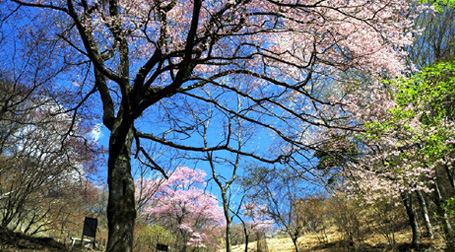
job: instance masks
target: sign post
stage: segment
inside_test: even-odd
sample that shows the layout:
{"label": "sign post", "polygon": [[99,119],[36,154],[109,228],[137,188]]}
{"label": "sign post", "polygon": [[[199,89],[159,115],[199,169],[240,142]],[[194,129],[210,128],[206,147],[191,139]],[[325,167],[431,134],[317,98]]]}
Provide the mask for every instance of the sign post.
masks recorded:
{"label": "sign post", "polygon": [[83,240],[84,235],[86,236],[93,237],[93,247],[96,248],[96,235],[97,223],[97,219],[88,217],[85,217],[84,225],[81,240],[81,246],[83,246],[84,242],[84,238]]}
{"label": "sign post", "polygon": [[168,245],[158,244],[157,245],[157,251],[163,251],[168,252]]}

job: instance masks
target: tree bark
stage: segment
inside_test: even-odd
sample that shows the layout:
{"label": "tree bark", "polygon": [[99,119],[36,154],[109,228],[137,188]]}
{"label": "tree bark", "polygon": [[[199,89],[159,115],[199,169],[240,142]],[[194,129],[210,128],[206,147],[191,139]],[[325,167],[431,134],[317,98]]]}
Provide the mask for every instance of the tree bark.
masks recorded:
{"label": "tree bark", "polygon": [[257,247],[256,251],[259,252],[268,252],[268,249],[266,236],[264,231],[258,230],[256,233],[257,238],[256,247]]}
{"label": "tree bark", "polygon": [[430,239],[434,239],[434,235],[432,226],[431,221],[429,216],[428,208],[424,197],[421,191],[417,190],[417,194],[419,202],[421,206],[423,216],[428,235]]}
{"label": "tree bark", "polygon": [[415,215],[413,209],[412,195],[406,192],[403,192],[401,196],[406,209],[406,210],[409,220],[412,232],[412,245],[411,243],[412,248],[414,248],[418,250],[420,247],[420,238],[417,220]]}
{"label": "tree bark", "polygon": [[299,252],[299,249],[297,241],[298,237],[296,236],[291,237],[292,239],[292,241],[295,247],[295,251],[298,252]]}
{"label": "tree bark", "polygon": [[220,186],[223,203],[223,210],[226,222],[225,235],[226,248],[226,252],[231,252],[231,229],[232,219],[229,213],[229,202],[227,198],[227,194],[226,189]]}
{"label": "tree bark", "polygon": [[226,217],[226,227],[225,232],[226,232],[225,236],[226,244],[226,252],[231,252],[231,221],[232,223],[230,216],[228,217]]}
{"label": "tree bark", "polygon": [[444,200],[440,190],[439,184],[437,180],[435,180],[434,189],[435,187],[435,193],[436,199],[433,201],[437,204],[438,214],[442,223],[444,234],[446,238],[446,242],[448,237],[450,237],[450,235],[452,228],[448,217],[446,212],[443,207],[444,205]]}
{"label": "tree bark", "polygon": [[131,148],[133,140],[133,134],[132,125],[119,125],[112,130],[110,137],[109,148],[108,171],[108,178],[109,194],[107,210],[108,226],[109,231],[106,252],[131,252],[133,245],[133,233],[136,215],[134,195],[135,191],[134,186],[134,181],[131,172],[131,166],[130,162],[131,156]]}
{"label": "tree bark", "polygon": [[248,252],[249,237],[247,229],[245,225],[245,223],[243,223],[244,232],[245,238],[245,243],[244,252]]}
{"label": "tree bark", "polygon": [[246,237],[244,250],[246,252],[248,252],[248,238],[250,237],[246,236],[245,239]]}
{"label": "tree bark", "polygon": [[444,160],[445,162],[444,167],[447,174],[447,175],[449,182],[450,185],[452,190],[455,188],[455,177],[452,170],[451,170],[449,166],[445,160],[444,158]]}

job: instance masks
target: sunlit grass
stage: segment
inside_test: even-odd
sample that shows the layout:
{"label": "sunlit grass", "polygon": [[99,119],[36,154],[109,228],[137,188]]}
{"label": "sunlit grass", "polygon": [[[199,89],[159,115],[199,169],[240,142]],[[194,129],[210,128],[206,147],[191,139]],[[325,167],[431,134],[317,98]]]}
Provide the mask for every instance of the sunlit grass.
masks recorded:
{"label": "sunlit grass", "polygon": [[[404,251],[402,249],[411,243],[411,237],[412,237],[410,229],[406,229],[396,232],[395,236],[396,244],[393,246],[388,245],[386,238],[379,233],[373,232],[365,235],[365,239],[361,242],[357,242],[353,245],[355,250],[343,241],[341,234],[337,232],[336,228],[332,227],[327,232],[328,242],[324,243],[320,242],[315,234],[311,232],[304,235],[299,238],[298,241],[300,252],[330,252],[359,251],[382,252]],[[268,252],[294,252],[295,248],[290,238],[269,238],[267,240]],[[442,249],[434,251],[443,251],[444,243],[443,239],[438,236],[435,240],[430,240],[427,238],[422,238],[421,243],[423,247],[434,247]],[[245,244],[233,246],[232,252],[244,252]],[[255,252],[257,247],[256,242],[250,242],[248,248],[248,252]],[[225,251],[222,248],[219,252]]]}

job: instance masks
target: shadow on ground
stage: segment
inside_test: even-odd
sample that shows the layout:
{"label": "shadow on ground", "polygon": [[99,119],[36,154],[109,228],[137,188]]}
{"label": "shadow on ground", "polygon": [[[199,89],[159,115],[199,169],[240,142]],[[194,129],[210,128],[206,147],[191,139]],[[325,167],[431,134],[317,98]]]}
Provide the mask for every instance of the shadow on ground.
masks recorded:
{"label": "shadow on ground", "polygon": [[34,252],[43,251],[50,252],[71,251],[75,252],[82,251],[87,251],[86,249],[74,248],[69,248],[62,243],[57,241],[52,238],[39,237],[35,237],[27,235],[20,233],[13,232],[8,230],[0,230],[0,251],[5,252],[14,252],[18,251],[25,252]]}

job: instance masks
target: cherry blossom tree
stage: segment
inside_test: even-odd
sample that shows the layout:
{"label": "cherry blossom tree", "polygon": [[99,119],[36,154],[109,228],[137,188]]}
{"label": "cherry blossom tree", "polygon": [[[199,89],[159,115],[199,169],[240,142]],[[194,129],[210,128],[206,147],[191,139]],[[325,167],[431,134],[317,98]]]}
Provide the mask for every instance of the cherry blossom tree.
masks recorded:
{"label": "cherry blossom tree", "polygon": [[[406,154],[414,155],[416,149],[412,147],[411,136],[411,129],[415,129],[417,121],[408,117],[409,121],[403,117],[402,110],[398,108],[390,91],[386,88],[371,84],[367,87],[371,90],[367,95],[361,91],[350,94],[346,96],[344,111],[349,111],[351,120],[356,124],[352,128],[358,131],[356,133],[350,130],[334,130],[330,132],[326,132],[325,136],[331,136],[335,139],[342,139],[346,140],[334,143],[328,139],[320,142],[331,142],[325,145],[327,155],[347,156],[346,151],[354,146],[361,150],[356,152],[357,158],[350,158],[343,160],[348,164],[341,164],[340,168],[343,168],[344,176],[353,179],[348,181],[347,191],[358,192],[366,202],[372,204],[380,199],[390,197],[402,200],[407,210],[413,229],[413,246],[418,247],[419,243],[418,231],[415,227],[416,221],[414,214],[411,195],[414,190],[429,189],[421,182],[426,181],[423,177],[428,179],[433,177],[432,169],[422,168],[414,169],[410,168],[415,165],[415,160],[404,158]],[[413,122],[414,127],[405,127]],[[396,117],[390,112],[397,111]],[[404,149],[400,150],[401,145]],[[340,137],[344,135],[348,137]]]}
{"label": "cherry blossom tree", "polygon": [[267,205],[261,205],[253,200],[250,200],[241,206],[241,211],[242,217],[239,217],[240,222],[241,221],[245,238],[245,246],[244,251],[247,252],[248,250],[249,239],[252,235],[256,234],[257,235],[256,239],[258,248],[259,251],[260,245],[260,240],[265,238],[273,232],[275,222],[268,214],[267,209]]}
{"label": "cherry blossom tree", "polygon": [[[171,230],[176,235],[181,243],[181,251],[186,251],[187,247],[193,248],[202,247],[206,247],[209,245],[210,233],[216,232],[216,229],[224,224],[223,210],[218,204],[218,200],[212,195],[204,189],[206,183],[204,179],[206,175],[202,170],[194,170],[187,167],[179,167],[170,175],[168,180],[164,181],[160,179],[146,181],[143,183],[145,194],[149,199],[141,213],[146,216],[150,223],[157,223]],[[153,196],[147,195],[153,191]]]}
{"label": "cherry blossom tree", "polygon": [[[405,27],[411,26],[413,0],[350,1],[330,0],[300,2],[284,0],[196,0],[192,1],[170,0],[143,1],[135,0],[90,1],[80,0],[55,1],[37,0],[2,1],[2,9],[12,14],[4,16],[21,28],[14,38],[27,42],[44,41],[58,46],[53,52],[53,64],[44,67],[62,65],[66,71],[51,88],[64,93],[65,104],[75,113],[81,113],[98,101],[104,126],[110,131],[108,167],[109,200],[107,209],[109,224],[108,251],[131,251],[136,214],[134,181],[131,172],[131,157],[134,149],[137,157],[142,157],[152,169],[163,170],[142,147],[142,143],[150,141],[181,150],[197,152],[222,151],[233,153],[271,163],[282,161],[294,150],[308,150],[314,147],[302,141],[302,132],[311,126],[326,126],[330,123],[314,113],[311,103],[331,103],[312,96],[312,79],[331,75],[350,68],[376,73],[400,74],[403,69],[401,48],[412,42],[412,38],[403,32]],[[252,146],[239,151],[231,146],[231,133],[228,120],[236,116],[257,126],[257,135],[277,137],[292,144],[293,148],[274,148],[261,152],[255,152]],[[191,137],[201,124],[182,112],[194,107],[209,104],[213,105],[222,123],[212,126],[212,133],[222,138],[211,140],[205,147],[201,139]],[[252,113],[238,112],[229,101],[238,94]]]}
{"label": "cherry blossom tree", "polygon": [[[349,114],[349,119],[341,122],[345,125],[350,125],[351,129],[345,130],[339,128],[324,132],[324,135],[319,135],[319,143],[324,143],[325,153],[320,156],[324,168],[337,168],[348,180],[347,190],[362,196],[367,204],[380,200],[390,198],[401,200],[408,214],[413,233],[413,247],[419,247],[419,234],[415,212],[414,194],[423,203],[422,194],[436,195],[436,203],[443,213],[441,203],[445,197],[441,194],[440,181],[447,181],[450,185],[453,173],[451,165],[454,153],[452,142],[454,138],[453,111],[452,107],[453,91],[452,85],[453,79],[452,73],[453,63],[438,63],[425,68],[421,72],[409,79],[401,79],[385,82],[381,85],[364,84],[371,91],[367,93],[357,87],[345,96],[338,111]],[[451,228],[446,221],[443,225],[448,235]],[[424,216],[430,233],[429,218]]]}
{"label": "cherry blossom tree", "polygon": [[[450,87],[445,86],[451,79],[452,52],[450,32],[453,28],[453,1],[427,1],[432,4],[436,12],[430,9],[420,15],[416,24],[420,30],[409,50],[409,59],[422,71],[408,80],[388,82],[384,85],[371,86],[371,81],[350,76],[350,81],[357,80],[368,88],[355,91],[348,98],[340,102],[339,110],[332,109],[332,113],[344,113],[353,116],[339,122],[339,125],[350,126],[351,130],[334,129],[327,134],[331,136],[318,138],[321,148],[315,155],[319,160],[318,168],[333,175],[344,174],[344,178],[362,173],[361,177],[354,177],[365,186],[355,187],[353,192],[369,192],[369,196],[364,198],[370,202],[386,199],[392,197],[414,201],[416,197],[421,205],[423,218],[430,236],[432,231],[430,215],[438,215],[447,238],[451,227],[442,205],[452,187],[452,173],[451,160],[453,155],[450,142],[453,136],[450,125],[453,121],[451,103],[452,92]],[[428,212],[426,199],[432,199],[438,210],[432,214]],[[348,87],[339,89],[344,96],[353,90]],[[407,210],[414,207],[415,203],[408,205]],[[375,90],[373,94],[364,92]],[[365,160],[373,161],[366,165]]]}

